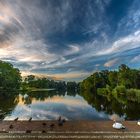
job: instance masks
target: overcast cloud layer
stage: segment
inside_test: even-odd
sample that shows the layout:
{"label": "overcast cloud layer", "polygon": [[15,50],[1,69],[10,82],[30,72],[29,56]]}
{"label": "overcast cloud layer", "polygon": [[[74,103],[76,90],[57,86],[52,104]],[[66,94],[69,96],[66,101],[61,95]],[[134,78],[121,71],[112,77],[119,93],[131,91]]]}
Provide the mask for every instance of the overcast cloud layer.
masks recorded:
{"label": "overcast cloud layer", "polygon": [[66,80],[80,80],[86,77],[95,71],[106,69],[116,69],[120,64],[124,63],[131,67],[140,68],[140,4],[139,0],[0,0],[0,59],[10,62],[21,70],[23,75],[28,74],[39,74]]}

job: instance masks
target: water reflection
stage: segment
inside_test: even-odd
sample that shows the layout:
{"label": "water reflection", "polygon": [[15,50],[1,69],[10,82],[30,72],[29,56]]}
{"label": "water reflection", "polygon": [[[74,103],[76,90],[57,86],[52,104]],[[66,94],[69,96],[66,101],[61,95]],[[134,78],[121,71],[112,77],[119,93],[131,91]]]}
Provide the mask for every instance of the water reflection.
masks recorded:
{"label": "water reflection", "polygon": [[17,96],[17,93],[14,93],[13,96],[9,96],[7,93],[8,96],[5,96],[5,93],[1,92],[0,93],[1,97],[0,95],[0,120],[4,119],[6,117],[4,116],[10,115],[13,110],[16,106],[17,105],[17,101],[15,100]]}
{"label": "water reflection", "polygon": [[118,99],[118,100],[112,96],[103,96],[90,93],[83,92],[79,94],[71,92],[45,91],[47,92],[36,92],[13,94],[15,93],[11,94],[14,95],[9,97],[0,96],[0,119],[10,120],[15,118],[18,117],[22,120],[26,120],[32,117],[34,121],[35,120],[48,120],[57,119],[60,115],[64,117],[69,120],[103,120],[112,119],[112,115],[116,114],[117,115],[122,118],[126,119],[133,120],[140,118],[140,107],[139,109],[140,104],[136,102],[128,101],[122,102],[122,100]]}
{"label": "water reflection", "polygon": [[83,97],[88,103],[89,104],[99,112],[102,111],[109,115],[109,119],[110,117],[111,119],[112,115],[117,114],[120,118],[124,118],[126,120],[136,120],[140,118],[140,102],[132,101],[125,98],[122,98],[121,96],[117,98],[112,96],[111,94],[106,96],[102,95],[95,94],[91,93],[82,92],[81,94]]}

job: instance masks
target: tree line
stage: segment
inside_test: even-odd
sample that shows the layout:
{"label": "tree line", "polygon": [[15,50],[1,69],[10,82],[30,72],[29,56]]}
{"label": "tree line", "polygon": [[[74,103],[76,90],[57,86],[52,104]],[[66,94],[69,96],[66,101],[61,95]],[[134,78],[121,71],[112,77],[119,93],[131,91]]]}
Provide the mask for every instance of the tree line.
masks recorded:
{"label": "tree line", "polygon": [[69,90],[71,91],[73,90],[74,92],[77,88],[78,84],[76,82],[72,82],[58,81],[51,79],[45,78],[47,77],[39,78],[33,75],[28,75],[28,77],[27,75],[22,83],[22,88],[24,89],[29,88],[33,88],[48,89],[53,89],[61,91]]}
{"label": "tree line", "polygon": [[32,75],[30,75],[26,76],[24,80],[21,76],[19,69],[13,67],[13,65],[7,62],[1,61],[0,62],[0,91],[5,90],[27,90],[35,88],[48,89],[62,90],[77,91],[82,91],[80,92],[87,91],[87,94],[91,93],[96,94],[101,94],[105,96],[106,95],[111,94],[115,97],[117,98],[119,96],[124,97],[131,98],[131,100],[135,101],[136,100],[140,100],[140,70],[130,68],[124,64],[120,65],[117,70],[108,71],[110,70],[104,70],[97,72],[94,73],[80,83],[72,82],[58,81],[52,80],[54,79],[49,79],[45,77],[41,78],[37,78],[36,76]]}
{"label": "tree line", "polygon": [[75,82],[74,82],[56,81],[52,79],[49,79],[45,77],[41,78],[39,78],[33,75],[29,75],[24,78],[24,81],[23,78],[22,79],[21,74],[18,68],[14,68],[12,64],[8,63],[9,62],[0,61],[0,91],[4,91],[11,90],[9,91],[18,90],[27,90],[35,88],[46,89],[50,88],[48,89],[63,90],[76,91],[78,87],[78,84]]}
{"label": "tree line", "polygon": [[134,101],[138,100],[139,102],[140,100],[140,70],[130,68],[124,64],[123,64],[118,67],[118,70],[108,71],[110,70],[104,70],[97,72],[94,73],[90,76],[81,82],[80,87],[81,91],[85,91],[89,92],[93,94],[98,94],[106,96],[110,94],[115,97],[117,98],[119,97],[124,98],[128,98]]}

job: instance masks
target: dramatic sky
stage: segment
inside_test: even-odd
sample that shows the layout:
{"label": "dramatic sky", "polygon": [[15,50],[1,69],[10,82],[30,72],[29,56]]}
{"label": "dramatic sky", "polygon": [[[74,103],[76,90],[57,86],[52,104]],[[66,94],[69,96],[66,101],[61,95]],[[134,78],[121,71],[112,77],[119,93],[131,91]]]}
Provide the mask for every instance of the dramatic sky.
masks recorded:
{"label": "dramatic sky", "polygon": [[140,0],[0,0],[0,59],[11,63],[20,69],[23,75],[30,74],[45,75],[59,79],[70,80],[81,80],[96,71],[104,69],[116,69],[120,64],[124,63],[133,68],[140,68]]}

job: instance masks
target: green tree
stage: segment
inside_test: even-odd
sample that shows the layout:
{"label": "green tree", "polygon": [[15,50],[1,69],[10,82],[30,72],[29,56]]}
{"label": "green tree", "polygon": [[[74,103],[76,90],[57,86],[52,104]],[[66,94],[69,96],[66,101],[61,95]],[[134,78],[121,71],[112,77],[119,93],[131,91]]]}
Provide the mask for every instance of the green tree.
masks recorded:
{"label": "green tree", "polygon": [[21,81],[21,77],[19,69],[13,67],[13,65],[7,62],[1,61],[0,62],[0,86],[1,90],[12,90],[19,89],[20,87]]}
{"label": "green tree", "polygon": [[110,85],[112,89],[116,87],[118,84],[118,72],[114,71],[110,71],[108,76],[109,84]]}
{"label": "green tree", "polygon": [[78,87],[77,88],[77,83],[75,82],[67,82],[67,90],[72,91],[76,91]]}
{"label": "green tree", "polygon": [[123,64],[119,66],[119,74],[118,72],[119,85],[122,85],[126,87],[126,88],[130,88],[133,87],[131,73],[131,69],[127,66],[124,64]]}
{"label": "green tree", "polygon": [[28,75],[25,79],[25,81],[29,83],[30,82],[35,80],[35,76],[33,75]]}

